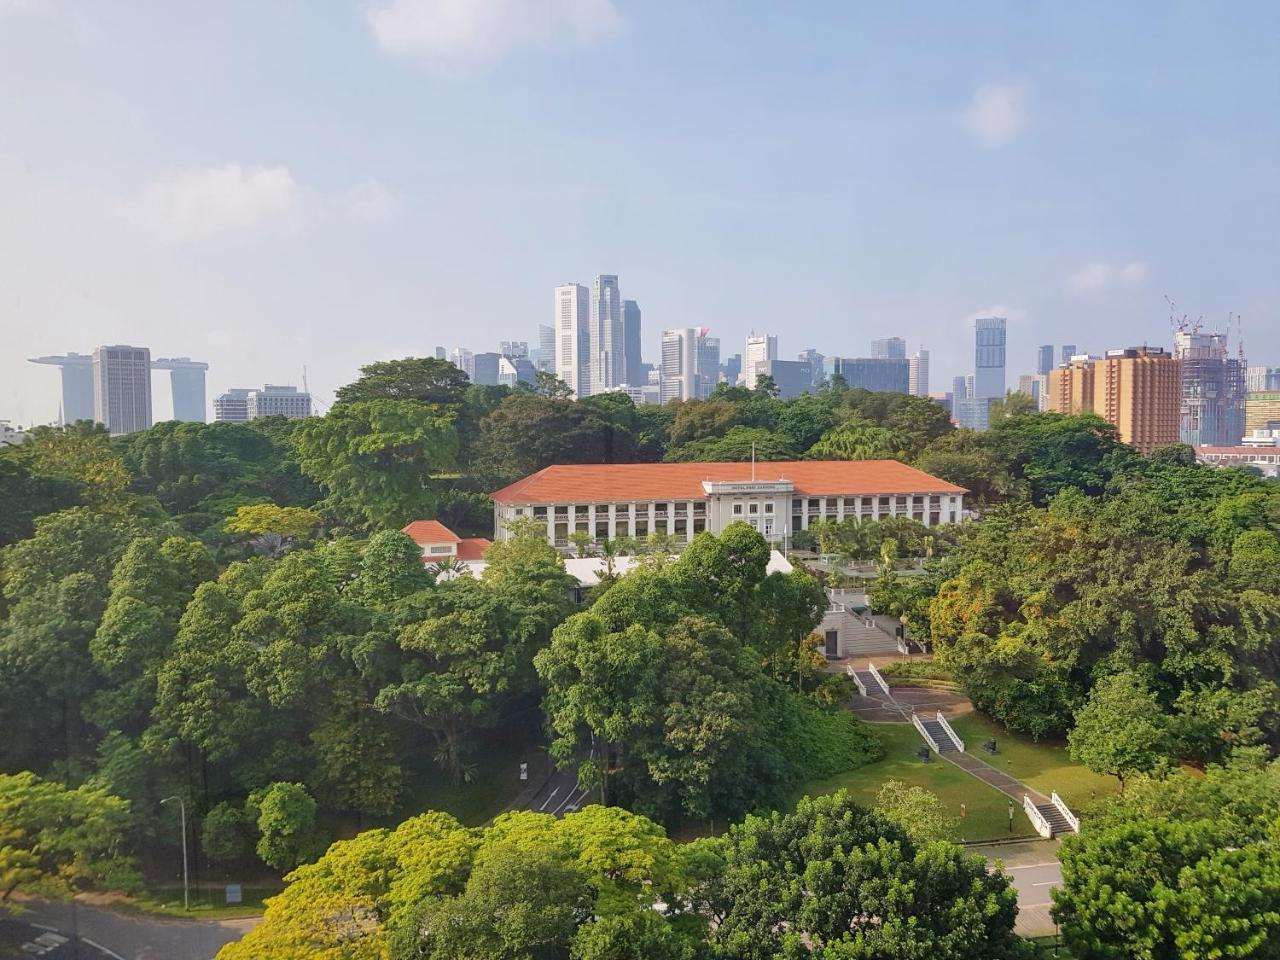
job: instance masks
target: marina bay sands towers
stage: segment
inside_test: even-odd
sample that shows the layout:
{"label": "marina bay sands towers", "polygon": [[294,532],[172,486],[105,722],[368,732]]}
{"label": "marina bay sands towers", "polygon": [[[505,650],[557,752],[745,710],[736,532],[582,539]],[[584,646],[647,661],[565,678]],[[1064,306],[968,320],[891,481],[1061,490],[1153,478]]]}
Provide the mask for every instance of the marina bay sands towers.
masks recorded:
{"label": "marina bay sands towers", "polygon": [[112,435],[121,435],[149,428],[153,423],[151,370],[169,370],[175,420],[204,422],[206,406],[205,375],[209,364],[186,357],[151,359],[150,348],[125,345],[105,345],[95,349],[91,355],[70,352],[64,355],[31,358],[31,362],[60,367],[62,380],[61,423],[91,420],[104,424]]}

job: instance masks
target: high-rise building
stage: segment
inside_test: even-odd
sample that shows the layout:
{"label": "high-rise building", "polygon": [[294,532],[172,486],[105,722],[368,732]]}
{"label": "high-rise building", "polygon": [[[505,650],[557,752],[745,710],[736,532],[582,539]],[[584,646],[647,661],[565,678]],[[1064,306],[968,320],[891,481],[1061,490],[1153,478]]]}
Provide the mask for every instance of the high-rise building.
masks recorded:
{"label": "high-rise building", "polygon": [[908,393],[910,388],[910,361],[905,358],[842,358],[838,370],[850,388],[868,390],[874,392],[889,392]]}
{"label": "high-rise building", "polygon": [[625,352],[621,302],[617,275],[596,275],[590,303],[589,333],[590,347],[590,392],[594,394],[610,390],[620,385],[625,380]]}
{"label": "high-rise building", "polygon": [[1246,388],[1248,393],[1280,391],[1280,368],[1261,366],[1247,367]]}
{"label": "high-rise building", "polygon": [[215,422],[244,422],[248,420],[248,395],[252,391],[248,388],[232,388],[216,396],[213,402]]}
{"label": "high-rise building", "polygon": [[953,418],[960,427],[975,430],[984,431],[989,428],[990,416],[990,406],[994,398],[967,396],[953,398],[952,411]]}
{"label": "high-rise building", "polygon": [[675,400],[691,400],[697,398],[697,331],[693,328],[677,328],[662,331],[660,373],[660,399],[663,404]]}
{"label": "high-rise building", "polygon": [[1175,335],[1175,355],[1181,362],[1182,391],[1181,412],[1181,441],[1194,446],[1237,446],[1244,432],[1245,361],[1228,355],[1227,335],[1216,333],[1203,334],[1179,330]]}
{"label": "high-rise building", "polygon": [[60,367],[61,377],[61,421],[67,425],[83,420],[90,421],[95,420],[93,361],[92,356],[70,352],[65,355],[30,358],[30,362]]}
{"label": "high-rise building", "polygon": [[1179,442],[1182,381],[1179,361],[1165,350],[1146,347],[1109,350],[1102,358],[1079,358],[1049,372],[1046,408],[1051,412],[1077,414],[1093,413],[1116,426],[1120,439],[1146,454]]}
{"label": "high-rise building", "polygon": [[915,396],[929,396],[929,352],[924,349],[919,349],[909,362],[909,373],[908,392]]}
{"label": "high-rise building", "polygon": [[1006,387],[1005,364],[1006,358],[1006,320],[1000,316],[975,319],[975,360],[973,397],[1003,399]]}
{"label": "high-rise building", "polygon": [[434,357],[437,359],[443,360],[447,359],[447,353],[445,347],[441,346],[436,346],[434,349]]}
{"label": "high-rise building", "polygon": [[150,352],[148,348],[123,345],[99,346],[93,354],[94,420],[105,425],[111,435],[116,436],[149,429],[152,424],[151,379]]}
{"label": "high-rise building", "polygon": [[896,337],[873,339],[871,343],[871,358],[876,359],[906,359],[906,340]]}
{"label": "high-rise building", "polygon": [[959,399],[963,399],[968,396],[968,391],[967,384],[968,378],[964,376],[958,376],[953,378],[953,387],[952,392],[953,400]]}
{"label": "high-rise building", "polygon": [[800,353],[797,358],[800,362],[808,364],[810,369],[810,389],[818,389],[824,375],[825,356],[813,348],[808,348]]}
{"label": "high-rise building", "polygon": [[1025,375],[1019,375],[1018,392],[1031,398],[1036,404],[1038,410],[1043,411],[1047,409],[1048,389],[1048,374],[1043,374]]}
{"label": "high-rise building", "polygon": [[152,363],[152,369],[170,371],[171,390],[174,420],[188,422],[206,422],[206,372],[209,366],[206,362],[193,361],[188,357],[155,359]]}
{"label": "high-rise building", "polygon": [[498,385],[513,388],[519,383],[536,384],[536,369],[531,361],[525,357],[511,356],[504,355],[499,358],[497,381]]}
{"label": "high-rise building", "polygon": [[475,355],[471,350],[459,347],[450,352],[450,361],[455,367],[463,372],[474,382],[475,372],[475,365],[474,361]]}
{"label": "high-rise building", "polygon": [[573,282],[555,287],[555,373],[579,399],[591,394],[590,351],[590,292],[587,287]]}
{"label": "high-rise building", "polygon": [[503,356],[515,359],[530,359],[530,354],[528,342],[524,341],[501,341],[500,346],[499,353]]}
{"label": "high-rise building", "polygon": [[470,374],[472,382],[479,385],[496,386],[499,382],[499,362],[503,355],[495,352],[482,352],[473,354],[472,361],[472,370]]}
{"label": "high-rise building", "polygon": [[1271,391],[1252,391],[1247,394],[1245,406],[1245,431],[1250,434],[1259,431],[1269,431],[1280,430],[1280,389]]}
{"label": "high-rise building", "polygon": [[1054,365],[1054,348],[1052,344],[1042,345],[1038,347],[1037,366],[1036,371],[1038,375],[1047,375]]}
{"label": "high-rise building", "polygon": [[1067,344],[1061,346],[1061,357],[1060,362],[1063,364],[1070,362],[1071,358],[1077,354],[1077,345]]}
{"label": "high-rise building", "polygon": [[772,335],[757,335],[753,333],[746,338],[742,369],[743,383],[748,389],[753,389],[758,376],[765,372],[764,365],[777,359],[777,337]]}
{"label": "high-rise building", "polygon": [[626,384],[633,386],[643,386],[643,373],[641,311],[636,300],[623,300],[622,305],[622,316],[624,355],[625,362],[624,377]]}
{"label": "high-rise building", "polygon": [[700,328],[696,343],[696,394],[698,399],[706,399],[715,389],[719,379],[720,361],[720,338],[708,336],[707,328]]}
{"label": "high-rise building", "polygon": [[292,419],[311,416],[311,395],[307,392],[299,391],[296,386],[267,384],[262,388],[249,391],[246,399],[247,415],[249,420],[270,416],[280,416]]}
{"label": "high-rise building", "polygon": [[778,391],[778,398],[789,399],[809,391],[811,387],[811,372],[808,364],[802,361],[774,360],[767,361],[757,367],[758,374],[771,377]]}
{"label": "high-rise building", "polygon": [[737,384],[741,375],[743,358],[741,353],[737,353],[726,358],[723,362],[721,368],[721,378],[730,385]]}
{"label": "high-rise building", "polygon": [[538,371],[556,373],[556,331],[554,326],[545,324],[538,324],[539,344],[536,354],[530,357]]}

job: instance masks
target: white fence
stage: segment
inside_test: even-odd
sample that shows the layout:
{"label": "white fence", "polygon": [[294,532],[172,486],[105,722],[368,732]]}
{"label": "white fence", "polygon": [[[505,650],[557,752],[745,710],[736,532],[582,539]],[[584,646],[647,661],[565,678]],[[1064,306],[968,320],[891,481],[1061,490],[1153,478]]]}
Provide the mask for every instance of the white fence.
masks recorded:
{"label": "white fence", "polygon": [[1051,801],[1075,833],[1080,833],[1080,828],[1079,819],[1071,812],[1065,803],[1054,790],[1051,795]]}
{"label": "white fence", "polygon": [[869,662],[868,669],[880,687],[883,693],[887,696],[891,696],[889,686],[873,663]]}
{"label": "white fence", "polygon": [[1024,793],[1023,802],[1024,811],[1038,834],[1045,838],[1051,838],[1053,832],[1051,826],[1037,808],[1028,795]]}
{"label": "white fence", "polygon": [[935,752],[939,752],[939,745],[929,733],[920,720],[914,710],[911,715],[911,721],[914,726],[928,745]]}
{"label": "white fence", "polygon": [[936,719],[956,747],[961,752],[965,752],[965,745],[963,741],[955,732],[943,714],[939,710],[936,715]]}
{"label": "white fence", "polygon": [[865,685],[859,676],[857,671],[850,665],[846,667],[846,673],[853,681],[857,687],[861,695],[865,697],[868,696],[867,689]]}

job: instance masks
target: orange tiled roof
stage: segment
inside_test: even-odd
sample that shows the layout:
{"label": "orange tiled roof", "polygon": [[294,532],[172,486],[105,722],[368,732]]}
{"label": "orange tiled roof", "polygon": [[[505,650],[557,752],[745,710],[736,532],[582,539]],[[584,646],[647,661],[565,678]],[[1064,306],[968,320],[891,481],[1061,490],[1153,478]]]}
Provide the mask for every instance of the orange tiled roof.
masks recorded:
{"label": "orange tiled roof", "polygon": [[[703,480],[745,482],[753,480],[751,463],[721,462],[717,463],[684,463],[552,465],[491,494],[496,503],[521,504],[581,503],[675,499],[704,499]],[[914,493],[964,493],[968,491],[895,460],[867,460],[859,461],[808,461],[758,462],[755,466],[756,481],[792,480],[797,496],[815,496]]]}
{"label": "orange tiled roof", "polygon": [[408,523],[401,531],[405,533],[419,545],[431,544],[454,543],[459,542],[460,538],[444,525],[437,520],[418,520]]}
{"label": "orange tiled roof", "polygon": [[459,541],[456,550],[457,559],[465,561],[481,560],[485,551],[492,544],[491,540],[484,538],[466,538]]}

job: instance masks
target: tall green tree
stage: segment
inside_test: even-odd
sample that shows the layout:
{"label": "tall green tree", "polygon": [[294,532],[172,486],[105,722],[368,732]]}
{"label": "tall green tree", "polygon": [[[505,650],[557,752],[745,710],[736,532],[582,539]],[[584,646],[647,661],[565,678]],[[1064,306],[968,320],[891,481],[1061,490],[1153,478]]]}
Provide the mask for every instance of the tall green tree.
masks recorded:
{"label": "tall green tree", "polygon": [[338,389],[336,396],[339,403],[348,404],[371,401],[412,401],[444,407],[461,405],[469,380],[468,375],[443,358],[408,358],[374,362],[361,367],[361,377],[354,382]]}
{"label": "tall green tree", "polygon": [[1067,737],[1071,757],[1097,773],[1116,776],[1123,792],[1126,779],[1135,774],[1149,772],[1169,756],[1171,744],[1165,711],[1140,677],[1129,671],[1103,678],[1095,685],[1088,699],[1075,718],[1075,726]]}

